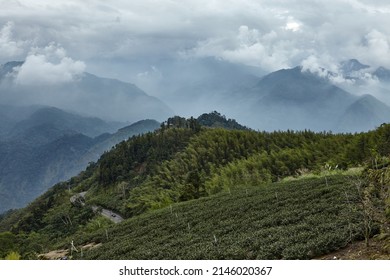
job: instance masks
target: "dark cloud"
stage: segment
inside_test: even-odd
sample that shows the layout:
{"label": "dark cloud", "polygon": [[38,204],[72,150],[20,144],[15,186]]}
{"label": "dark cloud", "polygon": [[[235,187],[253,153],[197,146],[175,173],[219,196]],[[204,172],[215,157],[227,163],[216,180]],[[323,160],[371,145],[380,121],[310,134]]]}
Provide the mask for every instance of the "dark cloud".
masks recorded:
{"label": "dark cloud", "polygon": [[[287,0],[266,1],[252,0],[214,0],[174,0],[105,1],[91,0],[87,1],[65,0],[54,1],[44,0],[30,1],[24,0],[14,1],[2,0],[0,4],[0,58],[4,61],[27,56],[34,47],[43,48],[54,42],[62,46],[74,61],[84,61],[88,67],[102,73],[110,69],[111,75],[127,79],[137,79],[137,74],[147,72],[160,58],[197,57],[213,56],[232,62],[261,67],[268,70],[298,65],[310,58],[320,65],[326,64],[334,68],[339,61],[354,57],[367,64],[390,67],[390,32],[388,28],[390,21],[390,5],[387,1],[349,0]],[[115,74],[115,67],[109,66],[109,62],[114,63],[132,62],[146,60],[149,64],[139,68],[139,72],[126,76],[122,74]],[[139,66],[135,62],[131,67],[135,68]]]}

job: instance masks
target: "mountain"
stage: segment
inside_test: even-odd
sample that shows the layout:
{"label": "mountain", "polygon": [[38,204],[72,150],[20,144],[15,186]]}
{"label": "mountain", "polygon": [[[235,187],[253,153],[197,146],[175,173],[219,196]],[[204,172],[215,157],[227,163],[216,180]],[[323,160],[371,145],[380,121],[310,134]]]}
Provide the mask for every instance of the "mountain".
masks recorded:
{"label": "mountain", "polygon": [[340,69],[345,76],[349,76],[353,74],[355,72],[357,72],[361,70],[366,69],[370,67],[369,65],[365,65],[361,63],[356,59],[349,59],[351,60],[344,61],[340,63]]}
{"label": "mountain", "polygon": [[[36,108],[27,118],[15,123],[0,139],[0,212],[13,208],[18,208],[23,206],[55,183],[70,178],[86,168],[90,162],[96,161],[104,152],[109,150],[116,144],[134,135],[154,130],[159,127],[159,122],[151,120],[140,121],[121,129],[111,134],[119,124],[115,123],[108,123],[96,118],[84,117],[51,107]],[[4,106],[10,116],[13,107]],[[18,107],[16,111],[24,111]],[[27,111],[32,109],[28,107]]]}
{"label": "mountain", "polygon": [[0,103],[8,104],[23,105],[39,104],[51,107],[55,107],[86,116],[93,116],[112,121],[128,122],[132,123],[141,119],[154,119],[161,120],[173,115],[173,111],[167,105],[157,98],[149,95],[133,84],[123,82],[118,80],[99,77],[86,72],[70,81],[66,82],[50,83],[45,84],[31,81],[25,83],[18,81],[18,69],[23,66],[23,62],[10,62],[0,66]]}
{"label": "mountain", "polygon": [[3,80],[14,71],[14,69],[23,65],[23,62],[19,61],[10,61],[12,62],[8,62],[3,65],[0,66],[0,82]]}
{"label": "mountain", "polygon": [[6,105],[0,104],[0,114],[1,118],[0,125],[0,139],[5,135],[9,134],[11,129],[19,122],[26,119],[36,111],[44,106],[18,106]]}
{"label": "mountain", "polygon": [[390,81],[390,70],[384,67],[379,67],[372,73],[382,82],[389,83]]}
{"label": "mountain", "polygon": [[[9,133],[7,139],[17,141],[29,142],[33,145],[39,145],[43,140],[43,143],[52,141],[58,138],[63,134],[81,133],[90,137],[95,137],[106,132],[114,132],[122,124],[118,123],[108,123],[98,118],[84,117],[64,111],[54,107],[45,107],[35,111],[27,118],[17,123]],[[41,136],[46,139],[39,140],[34,138]]]}
{"label": "mountain", "polygon": [[340,131],[345,131],[349,132],[354,130],[352,129],[358,127],[364,131],[370,130],[374,127],[376,127],[383,123],[389,122],[390,118],[390,108],[378,100],[374,97],[370,95],[364,95],[348,107],[344,114],[341,118],[338,129]]}
{"label": "mountain", "polygon": [[[74,175],[83,170],[91,162],[96,162],[104,152],[108,151],[117,144],[124,140],[126,140],[132,136],[142,134],[156,130],[160,127],[160,123],[154,120],[142,120],[120,129],[116,132],[112,134],[103,134],[98,137],[94,138],[94,142],[85,153],[80,155],[72,160],[72,167],[70,173]],[[69,174],[67,177],[69,178]]]}
{"label": "mountain", "polygon": [[[386,238],[388,232],[386,212],[390,206],[386,201],[388,189],[380,187],[389,182],[388,161],[380,162],[374,171],[368,165],[362,173],[356,167],[365,165],[375,155],[379,160],[387,154],[389,139],[390,125],[383,125],[370,133],[352,134],[340,134],[290,131],[262,132],[247,130],[199,127],[194,118],[187,119],[176,117],[163,123],[158,130],[123,141],[78,175],[65,182],[55,185],[25,208],[0,217],[0,237],[6,241],[14,238],[14,248],[0,247],[0,258],[4,258],[11,249],[19,252],[23,258],[45,257],[49,251],[61,249],[69,258],[116,259],[293,259],[310,259],[342,248],[353,242],[370,238],[382,232],[381,238]],[[115,225],[103,214],[107,212],[123,216],[125,220]],[[83,248],[83,254],[69,249],[69,240],[74,240],[74,247]],[[71,203],[71,198],[83,194],[83,204]],[[370,207],[368,212],[364,206],[366,202]],[[80,142],[89,141],[82,136]],[[376,189],[375,193],[369,192],[372,187]]]}
{"label": "mountain", "polygon": [[[302,71],[302,67],[298,67],[290,69],[283,69],[272,73],[262,78],[255,87],[252,88],[246,96],[241,105],[246,113],[246,117],[242,122],[254,128],[267,131],[279,129],[285,130],[290,129],[299,130],[310,129],[316,131],[322,131],[326,130],[351,132],[358,131],[362,131],[375,128],[385,121],[390,121],[384,113],[377,117],[376,110],[386,111],[390,112],[390,108],[378,100],[373,97],[376,101],[365,109],[366,116],[362,115],[356,115],[356,121],[348,126],[344,126],[339,123],[346,116],[346,112],[352,104],[359,100],[359,97],[352,94],[334,85],[329,79],[320,77],[307,71]],[[372,119],[371,126],[363,125],[369,115]]]}
{"label": "mountain", "polygon": [[[139,79],[138,83],[167,103],[174,109],[175,113],[185,117],[200,115],[204,112],[218,111],[223,112],[231,116],[230,105],[230,96],[237,92],[242,92],[242,89],[255,85],[260,76],[264,75],[266,72],[258,68],[231,63],[226,61],[213,58],[192,59],[186,58],[170,61],[163,61],[155,65],[155,71],[149,71],[143,79]],[[155,73],[157,70],[159,74],[154,80],[151,72]]]}

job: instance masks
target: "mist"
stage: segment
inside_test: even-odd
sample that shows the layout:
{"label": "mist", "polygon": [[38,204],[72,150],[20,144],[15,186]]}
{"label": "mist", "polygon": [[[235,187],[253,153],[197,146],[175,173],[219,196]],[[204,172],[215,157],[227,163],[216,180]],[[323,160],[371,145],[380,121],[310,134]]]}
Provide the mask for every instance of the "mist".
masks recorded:
{"label": "mist", "polygon": [[[358,97],[370,94],[390,105],[388,84],[377,79],[373,73],[380,66],[390,69],[390,40],[389,21],[390,5],[385,1],[310,1],[306,0],[282,1],[202,1],[189,0],[181,1],[104,1],[33,1],[0,1],[0,64],[12,61],[25,61],[22,65],[5,74],[1,80],[0,103],[50,105],[88,115],[119,121],[133,121],[143,118],[155,118],[161,120],[172,115],[194,116],[215,110],[259,129],[266,127],[249,112],[257,109],[249,106],[256,101],[256,86],[265,75],[281,69],[291,69],[297,66]],[[353,58],[370,67],[353,79],[341,72],[340,63]],[[292,112],[290,117],[297,115],[296,123],[308,117],[304,114]],[[264,122],[273,123],[273,118],[266,118]]]}

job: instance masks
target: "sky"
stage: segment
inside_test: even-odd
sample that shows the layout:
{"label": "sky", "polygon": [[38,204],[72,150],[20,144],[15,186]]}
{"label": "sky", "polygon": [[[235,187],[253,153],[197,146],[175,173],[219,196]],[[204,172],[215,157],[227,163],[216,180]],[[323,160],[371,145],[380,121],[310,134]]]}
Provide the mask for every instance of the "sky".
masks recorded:
{"label": "sky", "polygon": [[[212,57],[233,63],[258,67],[270,72],[278,69],[304,65],[309,68],[322,67],[333,70],[340,61],[355,58],[368,65],[390,67],[390,5],[388,1],[350,0],[199,0],[103,0],[87,0],[83,1],[67,0],[0,0],[0,64],[13,60],[26,60],[25,68],[18,78],[19,83],[67,81],[86,70],[98,74],[130,80],[150,69],[158,73],[154,66],[158,61],[170,59],[179,60],[208,57]],[[128,73],[124,74],[124,69],[129,69]]]}

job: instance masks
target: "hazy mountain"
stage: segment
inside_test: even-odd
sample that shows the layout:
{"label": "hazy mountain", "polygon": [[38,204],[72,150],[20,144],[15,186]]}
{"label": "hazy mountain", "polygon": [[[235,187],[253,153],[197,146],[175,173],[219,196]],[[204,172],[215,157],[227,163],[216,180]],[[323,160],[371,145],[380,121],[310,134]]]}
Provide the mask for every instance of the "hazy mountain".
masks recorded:
{"label": "hazy mountain", "polygon": [[[206,111],[221,111],[249,127],[262,130],[297,129],[311,129],[317,131],[329,130],[338,131],[345,129],[349,131],[355,131],[368,130],[366,124],[360,127],[357,121],[353,127],[346,127],[339,124],[350,105],[359,99],[359,95],[376,93],[373,86],[368,87],[371,91],[361,86],[367,83],[365,73],[373,69],[355,59],[348,60],[341,63],[339,73],[328,72],[331,76],[325,78],[307,71],[302,72],[302,68],[284,69],[262,76],[264,72],[256,68],[250,68],[214,59],[178,61],[159,65],[153,71],[145,72],[145,79],[152,79],[153,75],[158,76],[160,80],[157,88],[167,94],[161,95],[178,113],[185,116],[197,115]],[[342,75],[349,87],[337,84],[330,78],[340,78],[336,75]],[[383,118],[375,118],[375,125],[369,128],[373,129],[382,122]],[[371,113],[375,115],[375,107]]]}
{"label": "hazy mountain", "polygon": [[345,61],[341,62],[340,67],[340,69],[345,76],[348,76],[358,71],[369,68],[370,67],[369,65],[365,65],[361,63],[356,59],[352,59]]}
{"label": "hazy mountain", "polygon": [[11,129],[15,126],[15,124],[27,118],[38,109],[42,108],[42,106],[16,106],[6,105],[0,104],[0,138],[5,135],[9,133]]}
{"label": "hazy mountain", "polygon": [[[358,101],[359,97],[352,94],[332,84],[328,79],[320,77],[309,72],[302,72],[301,66],[296,68],[280,70],[272,73],[262,78],[256,86],[250,90],[246,106],[250,108],[245,111],[247,111],[245,123],[254,128],[265,130],[291,129],[298,130],[309,129],[317,131],[329,130],[336,131],[362,131],[374,128],[386,120],[390,121],[383,112],[377,116],[377,110],[390,112],[390,108],[372,96],[369,100],[375,100],[375,102],[370,102],[370,106],[365,106],[364,114],[355,114],[356,119],[354,123],[349,123],[349,126],[343,125],[338,122],[343,122],[351,105]],[[371,118],[371,126],[365,123],[368,117]]]}
{"label": "hazy mountain", "polygon": [[[95,161],[106,151],[119,142],[137,134],[155,130],[159,125],[158,121],[149,120],[141,121],[121,129],[113,134],[107,133],[113,131],[117,124],[112,125],[99,119],[83,117],[51,107],[52,108],[39,108],[26,119],[17,122],[9,129],[9,133],[5,134],[0,141],[0,212],[13,208],[21,207],[46,190],[52,185],[60,181],[65,180],[85,169],[90,162]],[[9,116],[12,110],[9,106],[2,106],[8,109]],[[107,132],[95,137],[97,133]]]}
{"label": "hazy mountain", "polygon": [[236,93],[240,94],[245,89],[253,86],[257,83],[258,79],[266,73],[262,69],[231,63],[213,58],[203,58],[201,59],[187,59],[168,61],[163,61],[159,64],[155,65],[153,69],[141,74],[136,84],[139,84],[149,92],[160,98],[172,107],[175,111],[175,113],[187,117],[199,115],[205,112],[218,111],[223,112],[229,115],[232,113],[230,109],[231,99],[236,99]]}
{"label": "hazy mountain", "polygon": [[20,67],[24,63],[20,61],[10,61],[12,62],[8,62],[3,65],[0,66],[0,81],[3,80],[14,71],[14,68]]}
{"label": "hazy mountain", "polygon": [[341,131],[354,132],[353,128],[359,127],[363,131],[371,130],[383,123],[390,121],[390,107],[384,104],[371,95],[364,95],[348,107],[346,111],[342,117],[338,125],[338,130]]}
{"label": "hazy mountain", "polygon": [[173,115],[172,111],[165,103],[154,97],[150,96],[133,84],[123,82],[113,79],[102,78],[85,72],[80,76],[74,77],[72,81],[62,82],[45,83],[30,81],[26,81],[18,79],[18,69],[23,66],[23,62],[10,62],[0,66],[0,103],[6,104],[25,105],[38,104],[48,106],[52,106],[74,112],[83,115],[95,116],[106,120],[128,122],[132,122],[148,118],[161,120]]}
{"label": "hazy mountain", "polygon": [[84,117],[75,114],[69,113],[54,107],[45,107],[35,111],[27,118],[17,123],[9,133],[8,138],[12,140],[19,140],[22,138],[30,142],[35,145],[40,143],[34,143],[34,136],[37,134],[41,134],[45,137],[47,142],[49,142],[57,138],[63,134],[81,133],[91,137],[94,137],[106,132],[113,132],[122,125],[118,123],[108,123],[98,118]]}
{"label": "hazy mountain", "polygon": [[88,163],[97,161],[104,152],[109,150],[118,143],[129,138],[129,137],[140,134],[153,131],[160,127],[160,123],[154,120],[142,120],[120,129],[114,134],[103,134],[98,137],[94,138],[94,144],[82,155],[78,157],[74,160],[73,169],[72,173],[77,174],[81,170],[83,170],[88,164]]}
{"label": "hazy mountain", "polygon": [[390,81],[390,70],[384,67],[379,67],[372,73],[382,82],[389,83]]}

